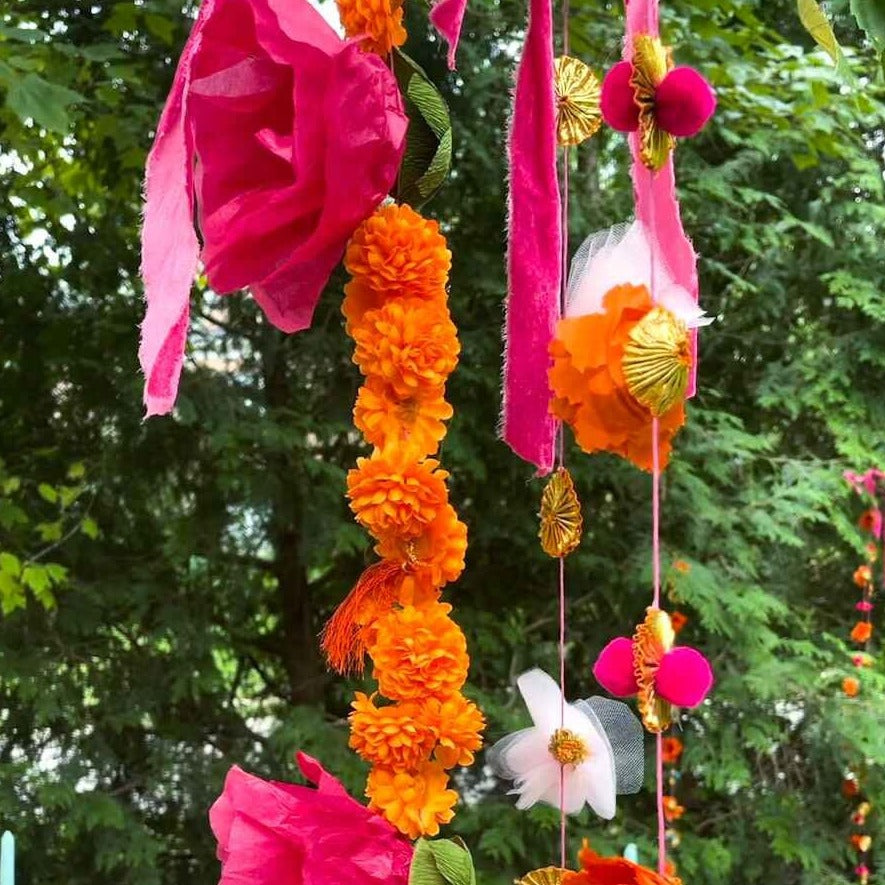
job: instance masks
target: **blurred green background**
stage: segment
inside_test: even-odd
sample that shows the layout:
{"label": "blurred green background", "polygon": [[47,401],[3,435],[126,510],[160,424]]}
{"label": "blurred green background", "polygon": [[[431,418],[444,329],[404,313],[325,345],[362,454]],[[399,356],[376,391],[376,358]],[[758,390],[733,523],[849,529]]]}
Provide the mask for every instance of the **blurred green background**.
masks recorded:
{"label": "blurred green background", "polygon": [[[316,754],[360,796],[365,769],[347,747],[346,713],[354,685],[323,672],[316,634],[370,557],[367,536],[352,523],[343,495],[345,472],[363,450],[349,420],[358,382],[339,314],[343,276],[332,279],[311,331],[287,338],[264,322],[251,299],[197,290],[186,368],[175,415],[143,423],[136,349],[142,306],[138,274],[141,179],[144,157],[196,4],[174,0],[5,0],[0,15],[0,459],[0,824],[18,835],[20,885],[210,885],[219,875],[206,814],[233,762],[268,778],[295,779],[295,749]],[[685,224],[699,253],[703,304],[718,320],[702,334],[700,388],[664,482],[664,556],[692,566],[673,583],[678,605],[691,618],[682,637],[713,660],[718,682],[708,704],[684,719],[683,840],[674,857],[687,885],[832,885],[851,881],[850,806],[839,794],[844,772],[861,763],[871,799],[885,811],[885,677],[880,661],[854,702],[842,697],[856,593],[850,579],[863,545],[842,470],[885,463],[885,286],[883,180],[885,89],[877,59],[843,4],[830,4],[854,81],[838,78],[802,28],[790,0],[667,0],[662,24],[679,62],[699,66],[719,90],[719,112],[702,136],[679,146],[676,160]],[[497,438],[505,238],[505,143],[514,51],[525,23],[522,1],[471,0],[457,74],[446,72],[443,48],[427,33],[425,5],[409,0],[409,50],[444,90],[455,123],[455,174],[427,210],[442,221],[454,255],[451,304],[464,349],[449,390],[456,412],[442,450],[454,502],[471,530],[467,572],[447,593],[472,649],[470,693],[488,712],[490,741],[527,722],[513,680],[525,667],[556,667],[555,565],[538,548],[535,515],[542,483]],[[623,462],[574,452],[568,454],[585,508],[586,539],[570,562],[569,686],[572,697],[595,693],[590,667],[603,643],[633,626],[649,599],[650,478]],[[452,828],[472,845],[482,885],[502,885],[557,854],[556,811],[519,812],[483,769],[480,763],[458,776],[465,799]],[[625,143],[605,131],[573,154],[572,241],[627,217],[632,209]],[[654,834],[653,794],[625,798],[611,824],[582,815],[571,825],[572,849],[586,836],[602,851],[635,841],[648,861]],[[572,51],[601,70],[617,60],[623,26],[619,2],[572,0]],[[870,818],[875,841],[885,838],[885,813]]]}

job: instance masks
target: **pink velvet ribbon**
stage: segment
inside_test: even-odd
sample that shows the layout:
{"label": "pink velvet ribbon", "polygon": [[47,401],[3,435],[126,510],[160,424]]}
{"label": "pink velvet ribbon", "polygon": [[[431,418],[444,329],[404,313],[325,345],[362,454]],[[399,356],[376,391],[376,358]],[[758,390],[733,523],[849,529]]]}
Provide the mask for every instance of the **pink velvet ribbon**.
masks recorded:
{"label": "pink velvet ribbon", "polygon": [[549,473],[554,463],[556,423],[549,411],[551,395],[547,376],[549,361],[548,351],[558,317],[562,269],[561,244],[561,204],[557,173],[556,108],[554,89],[552,10],[550,0],[530,0],[528,31],[518,71],[509,144],[510,184],[508,239],[508,293],[506,305],[502,437],[518,455],[536,466],[540,475]]}
{"label": "pink velvet ribbon", "polygon": [[[632,169],[637,220],[643,223],[650,234],[652,260],[662,262],[669,270],[674,282],[688,291],[697,303],[699,296],[696,254],[683,228],[678,201],[676,197],[674,164],[672,153],[659,171],[655,172],[645,167],[640,158],[640,136],[635,132],[628,137],[633,160]],[[633,38],[642,34],[659,37],[658,0],[626,0],[626,35],[624,59],[630,61],[633,54]],[[697,328],[691,331],[692,369],[687,395],[692,398],[696,394],[698,357]]]}
{"label": "pink velvet ribbon", "polygon": [[450,70],[454,70],[456,66],[456,54],[468,0],[436,0],[430,12],[430,20],[438,32],[448,43],[447,63]]}

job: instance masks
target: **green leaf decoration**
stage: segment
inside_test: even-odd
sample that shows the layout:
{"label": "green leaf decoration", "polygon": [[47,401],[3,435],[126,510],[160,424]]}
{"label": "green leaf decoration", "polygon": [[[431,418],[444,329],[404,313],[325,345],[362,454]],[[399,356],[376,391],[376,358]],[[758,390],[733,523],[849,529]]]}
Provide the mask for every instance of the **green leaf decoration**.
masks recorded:
{"label": "green leaf decoration", "polygon": [[401,166],[396,194],[399,200],[408,203],[417,209],[430,200],[443,184],[451,167],[452,147],[452,131],[448,108],[440,92],[418,65],[400,50],[394,51],[394,71],[404,99],[405,109],[409,119],[405,152]]}
{"label": "green leaf decoration", "polygon": [[83,100],[83,95],[59,85],[51,83],[33,73],[28,73],[23,76],[15,76],[9,86],[6,99],[7,106],[23,121],[31,118],[39,126],[65,135],[71,126],[67,110],[70,105]]}
{"label": "green leaf decoration", "polygon": [[860,27],[864,30],[871,41],[880,49],[885,48],[885,0],[851,0],[850,5],[851,10]]}
{"label": "green leaf decoration", "polygon": [[471,855],[465,844],[460,839],[431,841],[420,838],[416,845],[409,876],[409,885],[476,885],[476,877]]}

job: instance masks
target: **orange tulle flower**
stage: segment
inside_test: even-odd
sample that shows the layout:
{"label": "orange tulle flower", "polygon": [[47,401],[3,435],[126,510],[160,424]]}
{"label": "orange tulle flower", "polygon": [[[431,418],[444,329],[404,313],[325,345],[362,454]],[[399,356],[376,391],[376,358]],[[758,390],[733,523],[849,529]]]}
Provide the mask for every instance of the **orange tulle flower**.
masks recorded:
{"label": "orange tulle flower", "polygon": [[375,548],[381,557],[403,563],[412,573],[436,587],[455,581],[464,569],[467,544],[467,527],[458,517],[452,505],[445,505],[434,519],[418,537],[408,539],[394,534],[384,539]]}
{"label": "orange tulle flower", "polygon": [[382,768],[374,768],[369,775],[366,794],[370,801],[370,809],[379,812],[396,828],[411,839],[427,836],[437,836],[441,825],[450,822],[454,816],[453,807],[457,801],[457,792],[448,788],[448,776],[440,764],[436,762],[425,762],[414,772],[399,772]]}
{"label": "orange tulle flower", "polygon": [[406,32],[402,25],[403,13],[401,0],[343,0],[337,0],[340,20],[348,37],[366,37],[361,46],[364,50],[385,56],[389,54],[392,48],[400,46],[406,41]]}
{"label": "orange tulle flower", "polygon": [[363,693],[357,692],[349,719],[351,727],[350,746],[366,761],[374,766],[396,770],[413,770],[429,759],[436,742],[435,730],[420,714],[418,703],[402,703],[379,707],[375,703],[375,695],[370,697]]}
{"label": "orange tulle flower", "polygon": [[[380,208],[358,228],[348,246],[344,261],[347,271],[360,283],[363,290],[361,297],[372,296],[385,299],[410,297],[419,298],[443,299],[451,265],[451,254],[437,222],[424,218],[407,205],[390,204]],[[359,321],[359,305],[352,302],[352,321]],[[379,306],[380,301],[371,302],[365,301],[362,306],[363,311],[370,306]]]}
{"label": "orange tulle flower", "polygon": [[429,698],[421,710],[421,720],[433,729],[438,741],[433,757],[446,769],[474,764],[474,754],[482,745],[481,733],[485,726],[485,719],[477,706],[458,692],[445,700]]}
{"label": "orange tulle flower", "polygon": [[664,815],[667,822],[673,822],[680,819],[685,812],[685,808],[679,804],[678,799],[674,796],[663,796],[663,803]]}
{"label": "orange tulle flower", "polygon": [[866,643],[871,637],[873,630],[872,624],[865,621],[857,622],[851,632],[850,636],[853,641],[860,644]]}
{"label": "orange tulle flower", "polygon": [[[626,458],[645,470],[652,470],[652,412],[630,394],[622,365],[625,347],[632,329],[654,306],[647,288],[643,286],[622,285],[610,290],[604,299],[605,312],[560,320],[550,349],[553,363],[548,375],[554,395],[550,411],[571,427],[580,446],[586,452],[609,451]],[[659,447],[661,469],[667,465],[673,437],[684,422],[684,404],[681,400],[659,419]]]}
{"label": "orange tulle flower", "polygon": [[429,459],[416,463],[397,453],[385,454],[377,452],[370,458],[359,458],[355,469],[349,471],[347,478],[348,493],[351,508],[358,522],[378,541],[389,538],[412,539],[422,534],[447,505],[448,494],[445,483],[448,473],[439,469],[439,462]]}
{"label": "orange tulle flower", "polygon": [[367,442],[383,451],[393,448],[416,459],[435,454],[446,431],[445,421],[452,417],[453,409],[444,398],[442,388],[419,395],[402,398],[396,394],[391,386],[379,378],[370,377],[359,391],[354,409],[354,423],[363,434]]}
{"label": "orange tulle flower", "polygon": [[856,586],[863,588],[867,586],[872,581],[872,575],[870,567],[867,565],[862,565],[857,568],[853,574],[853,580]]}
{"label": "orange tulle flower", "polygon": [[860,688],[860,683],[858,679],[854,677],[845,677],[842,682],[842,689],[845,695],[850,698],[854,698],[859,694]]}
{"label": "orange tulle flower", "polygon": [[676,737],[664,737],[662,741],[662,759],[665,764],[674,764],[678,763],[684,749],[682,741]]}
{"label": "orange tulle flower", "polygon": [[579,853],[579,858],[582,868],[580,872],[565,872],[562,879],[562,885],[681,885],[681,880],[674,875],[661,876],[657,872],[621,857],[604,858],[595,853],[584,839],[583,846]]}
{"label": "orange tulle flower", "polygon": [[422,608],[407,606],[393,611],[375,622],[368,652],[374,664],[373,676],[378,680],[380,692],[392,700],[412,700],[433,697],[444,699],[459,691],[466,679],[469,663],[464,634],[449,616],[451,605],[436,602]]}
{"label": "orange tulle flower", "polygon": [[456,329],[444,304],[412,298],[400,301],[388,301],[376,309],[367,311],[352,333],[356,346],[353,359],[365,376],[382,378],[400,398],[437,394],[457,364],[460,348]]}

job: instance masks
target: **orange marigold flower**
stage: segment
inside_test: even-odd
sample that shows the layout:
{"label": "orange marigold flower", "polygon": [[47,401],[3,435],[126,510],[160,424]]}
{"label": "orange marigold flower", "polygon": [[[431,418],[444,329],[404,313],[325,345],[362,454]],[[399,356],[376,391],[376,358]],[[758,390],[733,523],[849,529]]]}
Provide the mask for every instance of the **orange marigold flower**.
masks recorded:
{"label": "orange marigold flower", "polygon": [[858,679],[854,677],[845,677],[842,682],[842,689],[845,695],[850,698],[854,698],[859,694],[860,688],[860,683]]}
{"label": "orange marigold flower", "polygon": [[871,568],[867,565],[860,565],[855,571],[853,575],[853,580],[856,586],[863,588],[867,586],[871,581],[872,577]]}
{"label": "orange marigold flower", "polygon": [[451,265],[451,253],[436,221],[426,219],[407,205],[389,204],[380,208],[358,228],[348,246],[344,261],[346,269],[372,293],[385,299],[408,297],[435,299],[445,298],[445,290]]}
{"label": "orange marigold flower", "polygon": [[664,814],[665,818],[669,823],[680,819],[685,812],[685,808],[681,806],[675,796],[663,796],[663,802]]}
{"label": "orange marigold flower", "polygon": [[391,447],[416,459],[435,454],[446,431],[445,421],[452,417],[453,409],[444,398],[442,388],[406,398],[398,397],[392,387],[379,378],[370,377],[359,391],[354,409],[354,423],[363,434],[367,442],[383,451]]}
{"label": "orange marigold flower", "polygon": [[407,398],[438,393],[457,364],[460,350],[456,329],[445,306],[435,302],[407,299],[402,301],[389,301],[376,309],[367,311],[352,333],[356,346],[353,359],[365,377],[375,376],[387,382],[399,397]]}
{"label": "orange marigold flower", "polygon": [[690,619],[683,613],[675,609],[670,615],[673,631],[677,634],[681,632]]}
{"label": "orange marigold flower", "polygon": [[383,558],[398,561],[414,574],[428,581],[436,588],[457,580],[463,570],[467,544],[467,527],[458,518],[452,505],[445,505],[434,519],[419,536],[409,539],[394,535],[385,538],[376,546],[376,552]]}
{"label": "orange marigold flower", "polygon": [[445,698],[460,690],[466,680],[469,664],[464,634],[449,616],[451,605],[435,602],[423,608],[408,606],[393,611],[375,622],[368,652],[374,664],[373,676],[378,680],[380,693],[393,700],[410,700],[430,697]]}
{"label": "orange marigold flower", "polygon": [[402,25],[403,13],[401,0],[337,0],[340,20],[348,37],[367,37],[360,46],[364,51],[377,53],[384,56],[388,55],[393,47],[401,46],[406,41],[406,32]]}
{"label": "orange marigold flower", "polygon": [[376,452],[372,457],[358,459],[356,468],[348,471],[347,482],[350,506],[358,522],[378,540],[390,537],[413,539],[420,535],[437,517],[447,504],[448,494],[445,483],[448,473],[438,468],[440,463],[430,458],[417,463],[397,454],[386,455]]}
{"label": "orange marigold flower", "polygon": [[403,703],[380,707],[375,704],[375,695],[370,697],[358,691],[352,704],[353,710],[349,717],[351,729],[350,746],[365,760],[375,766],[398,770],[413,770],[429,759],[436,742],[435,729],[420,717],[420,706],[415,703]]}
{"label": "orange marigold flower", "polygon": [[425,762],[414,772],[395,771],[376,767],[369,775],[366,792],[372,810],[379,812],[394,826],[410,839],[437,835],[441,825],[450,822],[454,816],[453,807],[458,797],[455,791],[447,788],[449,777],[438,762]]}
{"label": "orange marigold flower", "polygon": [[483,745],[480,733],[485,728],[485,719],[476,705],[458,692],[445,700],[429,698],[421,710],[421,719],[435,731],[438,743],[433,756],[446,769],[474,764],[474,753]]}
{"label": "orange marigold flower", "polygon": [[[586,452],[609,451],[626,458],[645,470],[652,470],[651,430],[653,418],[651,410],[637,401],[628,389],[622,365],[625,348],[632,328],[655,307],[645,286],[623,285],[610,290],[604,299],[605,312],[560,320],[550,350],[553,362],[548,376],[554,394],[550,412],[571,426],[580,447]],[[661,469],[668,463],[672,439],[684,422],[684,401],[680,401],[659,419],[659,444]]]}
{"label": "orange marigold flower", "polygon": [[684,749],[682,741],[676,737],[664,737],[662,741],[662,756],[664,764],[674,764],[678,763]]}
{"label": "orange marigold flower", "polygon": [[865,621],[857,622],[851,632],[850,636],[853,641],[860,644],[866,643],[871,637],[873,630],[872,624]]}

